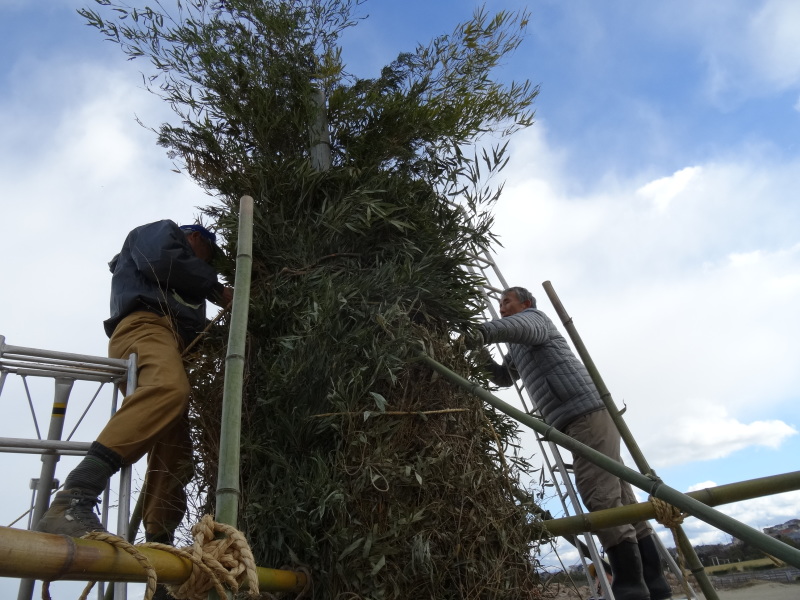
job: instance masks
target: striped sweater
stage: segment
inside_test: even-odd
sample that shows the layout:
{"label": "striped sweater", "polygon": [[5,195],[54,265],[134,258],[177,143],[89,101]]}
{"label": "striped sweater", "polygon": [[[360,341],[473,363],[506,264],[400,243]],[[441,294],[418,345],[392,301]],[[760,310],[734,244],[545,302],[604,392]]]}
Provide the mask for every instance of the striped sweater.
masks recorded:
{"label": "striped sweater", "polygon": [[540,310],[529,308],[516,314],[484,323],[479,326],[486,343],[508,343],[510,351],[504,358],[503,365],[498,365],[492,361],[487,365],[492,381],[500,386],[510,386],[515,379],[521,378],[530,398],[547,423],[562,431],[575,418],[605,408],[593,382],[585,367],[573,353],[551,320]]}

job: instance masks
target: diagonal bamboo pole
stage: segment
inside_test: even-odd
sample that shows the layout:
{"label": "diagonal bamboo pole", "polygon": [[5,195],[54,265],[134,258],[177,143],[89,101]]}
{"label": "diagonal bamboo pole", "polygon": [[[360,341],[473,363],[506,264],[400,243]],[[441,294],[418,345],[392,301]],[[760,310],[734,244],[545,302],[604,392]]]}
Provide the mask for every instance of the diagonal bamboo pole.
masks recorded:
{"label": "diagonal bamboo pole", "polygon": [[[655,471],[651,468],[612,398],[611,394],[590,355],[577,330],[556,293],[550,281],[545,281],[542,285],[571,339],[594,383],[605,405],[636,465],[641,473],[656,478]],[[707,600],[718,600],[718,596],[706,574],[696,553],[683,532],[680,525],[676,525],[673,530],[676,534],[676,544],[680,543],[682,553],[688,564],[689,570],[694,574]]]}
{"label": "diagonal bamboo pole", "polygon": [[557,295],[550,281],[545,281],[542,285],[562,323],[567,331],[584,365],[591,376],[597,390],[618,430],[636,465],[640,472],[646,474],[654,473],[640,449],[616,405],[596,366],[575,327],[572,318],[567,314],[566,310]]}
{"label": "diagonal bamboo pole", "polygon": [[[685,494],[709,506],[715,506],[792,491],[800,489],[800,470],[789,473],[765,477],[703,489]],[[652,502],[644,502],[562,518],[544,520],[542,524],[549,533],[560,536],[601,529],[609,527],[651,519],[655,517],[655,510]]]}
{"label": "diagonal bamboo pole", "polygon": [[455,384],[474,394],[492,406],[514,419],[538,432],[545,440],[553,442],[583,457],[620,478],[647,492],[652,496],[665,501],[717,528],[787,562],[792,565],[800,568],[800,550],[791,547],[720,512],[664,484],[660,479],[644,475],[579,442],[540,420],[514,407],[495,396],[489,391],[457,374],[428,356],[421,355],[420,360]]}
{"label": "diagonal bamboo pole", "polygon": [[[4,527],[0,527],[0,577],[34,578],[45,580],[146,582],[146,575],[142,567],[133,556],[104,542],[36,532]],[[180,584],[186,581],[192,573],[193,565],[191,561],[160,550],[138,547],[139,551],[147,557],[157,573],[159,583]],[[257,567],[259,590],[275,592],[300,592],[306,585],[307,579],[305,573]]]}

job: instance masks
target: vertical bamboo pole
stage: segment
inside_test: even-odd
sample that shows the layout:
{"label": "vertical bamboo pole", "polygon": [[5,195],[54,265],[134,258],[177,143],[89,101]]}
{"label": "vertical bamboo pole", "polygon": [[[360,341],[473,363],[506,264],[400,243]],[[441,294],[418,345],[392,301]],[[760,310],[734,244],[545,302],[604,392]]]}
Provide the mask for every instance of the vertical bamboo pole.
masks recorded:
{"label": "vertical bamboo pole", "polygon": [[[243,378],[248,314],[249,308],[252,260],[253,198],[245,195],[240,200],[235,283],[225,367],[220,445],[215,520],[236,527],[238,520],[238,508],[240,495],[239,476]],[[211,589],[208,596],[210,600],[218,599],[216,591]],[[232,598],[232,593],[228,590],[227,597]]]}
{"label": "vertical bamboo pole", "polygon": [[237,247],[236,272],[227,353],[225,361],[225,373],[223,393],[222,419],[215,519],[220,522],[236,527],[238,518],[240,445],[243,379],[245,346],[250,293],[252,257],[253,200],[251,196],[243,196],[240,201],[239,227]]}
{"label": "vertical bamboo pole", "polygon": [[316,171],[324,172],[330,168],[332,163],[331,154],[331,143],[327,120],[326,101],[324,89],[315,86],[312,90],[311,97],[311,103],[314,111],[309,129],[310,145],[310,154],[312,166]]}

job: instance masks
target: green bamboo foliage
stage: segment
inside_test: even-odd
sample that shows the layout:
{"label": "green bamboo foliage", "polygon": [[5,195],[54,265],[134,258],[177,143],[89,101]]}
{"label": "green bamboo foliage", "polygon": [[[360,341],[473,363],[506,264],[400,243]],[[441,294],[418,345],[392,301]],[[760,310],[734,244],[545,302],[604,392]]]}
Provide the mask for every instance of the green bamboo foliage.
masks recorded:
{"label": "green bamboo foliage", "polygon": [[[506,163],[505,136],[532,123],[531,104],[537,91],[526,82],[505,84],[492,80],[492,70],[521,40],[527,15],[479,11],[451,34],[399,56],[374,79],[360,80],[346,74],[338,45],[360,1],[331,0],[184,2],[167,17],[162,9],[133,11],[104,0],[81,14],[130,56],[148,58],[153,68],[144,80],[174,107],[179,121],[157,128],[158,140],[218,201],[204,209],[225,233],[230,254],[235,254],[236,199],[244,193],[254,197],[253,268],[242,425],[240,522],[262,566],[307,566],[316,584],[314,598],[539,598],[528,514],[513,498],[530,466],[516,450],[517,425],[414,361],[422,347],[467,376],[471,368],[451,334],[473,322],[481,306],[477,280],[464,269],[471,243],[491,244],[489,207],[501,190],[493,179]],[[215,486],[224,330],[208,341],[193,369],[199,497]],[[325,91],[331,135],[331,168],[323,172],[312,168],[308,132],[318,117],[317,88]],[[497,141],[475,148],[487,132]]]}

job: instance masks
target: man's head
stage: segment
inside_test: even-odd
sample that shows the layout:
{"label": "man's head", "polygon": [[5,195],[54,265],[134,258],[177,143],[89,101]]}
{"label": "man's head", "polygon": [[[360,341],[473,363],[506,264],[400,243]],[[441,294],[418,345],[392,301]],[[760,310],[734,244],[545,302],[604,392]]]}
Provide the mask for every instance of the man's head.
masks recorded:
{"label": "man's head", "polygon": [[180,228],[184,233],[189,244],[197,257],[205,261],[210,263],[220,250],[216,244],[216,235],[201,225],[197,224],[180,226]]}
{"label": "man's head", "polygon": [[506,317],[517,313],[528,308],[536,308],[536,300],[526,288],[520,287],[512,287],[503,291],[499,305],[499,310],[501,317]]}

